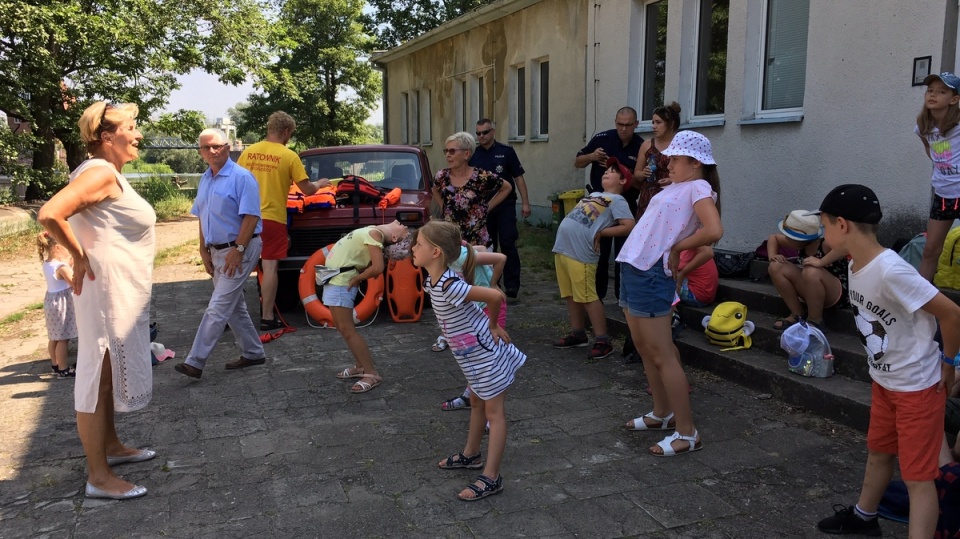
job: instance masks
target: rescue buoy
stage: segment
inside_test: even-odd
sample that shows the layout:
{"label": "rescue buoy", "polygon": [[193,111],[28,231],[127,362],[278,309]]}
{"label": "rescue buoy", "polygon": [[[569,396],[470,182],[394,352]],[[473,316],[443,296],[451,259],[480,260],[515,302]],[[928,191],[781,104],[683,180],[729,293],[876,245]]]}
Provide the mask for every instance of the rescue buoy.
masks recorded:
{"label": "rescue buoy", "polygon": [[[327,256],[334,245],[330,244],[316,252],[308,258],[300,272],[298,287],[301,300],[307,315],[322,326],[331,328],[335,327],[329,310],[317,295],[317,291],[315,266],[324,264]],[[383,274],[366,281],[366,292],[362,300],[355,307],[353,311],[353,317],[355,325],[368,319],[377,311],[379,303],[383,299],[384,285]]]}

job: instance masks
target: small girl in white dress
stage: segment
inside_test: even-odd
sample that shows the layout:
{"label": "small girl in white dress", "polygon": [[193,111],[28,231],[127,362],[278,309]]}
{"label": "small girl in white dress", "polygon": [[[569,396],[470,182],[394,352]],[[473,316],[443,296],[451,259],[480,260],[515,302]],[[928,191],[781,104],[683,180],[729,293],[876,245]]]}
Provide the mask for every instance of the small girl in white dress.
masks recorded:
{"label": "small girl in white dress", "polygon": [[67,251],[45,232],[41,232],[37,238],[38,250],[47,286],[44,302],[44,308],[48,338],[48,348],[53,372],[60,378],[75,377],[75,370],[69,366],[67,359],[67,347],[69,339],[78,337],[74,307],[72,285],[73,278],[72,261]]}
{"label": "small girl in white dress", "polygon": [[[501,304],[505,300],[502,292],[491,288],[468,285],[451,267],[461,254],[461,237],[459,227],[451,222],[431,221],[419,230],[416,244],[411,248],[414,264],[427,270],[428,274],[424,287],[430,295],[434,311],[444,336],[471,388],[471,415],[467,442],[462,451],[439,462],[440,469],[484,469],[481,475],[458,495],[460,500],[473,501],[501,492],[503,488],[500,466],[506,442],[506,421],[504,413],[505,390],[513,383],[516,373],[527,357],[509,342],[509,336],[497,322]],[[468,248],[462,274],[472,275],[475,265],[475,254]],[[489,421],[488,456],[484,464],[480,447],[487,421]],[[486,303],[490,312],[486,315],[475,302]]]}

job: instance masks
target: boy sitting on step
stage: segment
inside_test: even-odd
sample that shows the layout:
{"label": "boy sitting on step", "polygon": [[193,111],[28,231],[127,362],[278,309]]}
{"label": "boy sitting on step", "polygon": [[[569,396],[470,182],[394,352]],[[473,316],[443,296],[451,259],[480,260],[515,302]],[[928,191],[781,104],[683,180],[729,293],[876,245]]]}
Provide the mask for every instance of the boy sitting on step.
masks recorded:
{"label": "boy sitting on step", "polygon": [[[901,476],[907,487],[910,501],[909,534],[911,538],[933,538],[940,508],[934,481],[939,475],[938,457],[942,442],[946,396],[954,378],[954,364],[960,347],[960,308],[940,292],[894,252],[881,246],[875,237],[882,214],[878,199],[872,190],[862,185],[846,184],[833,189],[822,202],[819,212],[826,242],[850,254],[849,275],[849,298],[854,310],[857,328],[868,358],[872,387],[869,429],[867,436],[868,460],[857,505],[845,507],[818,523],[819,530],[826,533],[881,536],[876,510],[893,473],[894,462],[899,455]],[[938,319],[942,329],[943,355],[934,340]]]}

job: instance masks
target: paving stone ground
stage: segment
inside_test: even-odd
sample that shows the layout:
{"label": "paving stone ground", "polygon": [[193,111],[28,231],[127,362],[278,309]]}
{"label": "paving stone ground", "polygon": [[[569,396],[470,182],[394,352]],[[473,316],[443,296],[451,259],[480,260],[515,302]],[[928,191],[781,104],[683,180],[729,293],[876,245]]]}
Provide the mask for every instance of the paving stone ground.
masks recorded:
{"label": "paving stone ground", "polygon": [[[428,350],[438,333],[431,310],[416,324],[393,324],[384,308],[374,324],[362,330],[385,382],[367,395],[351,395],[333,373],[352,363],[345,346],[334,330],[308,328],[301,313],[288,315],[299,330],[267,345],[267,365],[226,372],[223,363],[238,357],[229,332],[224,335],[199,382],[175,373],[173,366],[188,350],[212,287],[194,265],[159,267],[153,308],[162,342],[179,356],[154,368],[154,400],[143,411],[119,416],[119,431],[124,441],[160,452],[156,460],[116,468],[126,478],[150,489],[146,497],[124,502],[85,500],[82,494],[86,468],[72,410],[72,382],[49,378],[45,353],[0,363],[0,538],[224,537],[531,537],[784,538],[821,537],[814,523],[832,513],[832,504],[855,502],[866,456],[864,436],[700,371],[690,371],[693,407],[704,450],[672,459],[650,457],[645,450],[662,436],[622,430],[624,421],[651,410],[640,364],[624,364],[617,354],[598,362],[585,359],[588,348],[557,350],[548,344],[565,329],[565,311],[550,275],[527,276],[519,303],[509,307],[508,332],[528,358],[506,400],[509,433],[503,468],[504,493],[472,504],[456,500],[456,495],[476,473],[436,469],[436,461],[463,448],[469,413],[440,411],[439,403],[461,391],[464,379],[451,355]],[[906,537],[906,526],[883,521],[885,537]],[[245,291],[249,306],[256,313],[256,287],[252,278]]]}

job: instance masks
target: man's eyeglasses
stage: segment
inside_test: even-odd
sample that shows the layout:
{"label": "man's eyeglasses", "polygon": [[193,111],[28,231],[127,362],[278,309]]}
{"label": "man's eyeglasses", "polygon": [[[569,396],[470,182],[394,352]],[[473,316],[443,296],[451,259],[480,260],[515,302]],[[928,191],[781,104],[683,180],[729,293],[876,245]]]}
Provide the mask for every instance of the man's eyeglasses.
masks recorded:
{"label": "man's eyeglasses", "polygon": [[479,136],[484,136],[490,133],[490,132],[494,130],[492,129],[493,128],[481,131],[477,131],[476,134],[479,138]]}
{"label": "man's eyeglasses", "polygon": [[628,128],[632,128],[638,125],[638,122],[628,123],[621,123],[617,122],[616,125],[619,128],[624,128],[624,129]]}
{"label": "man's eyeglasses", "polygon": [[459,151],[460,151],[464,150],[460,148],[446,148],[442,150],[445,155],[452,155]]}
{"label": "man's eyeglasses", "polygon": [[206,145],[200,146],[200,151],[206,151],[217,152],[230,145],[228,142],[223,144],[213,145]]}

